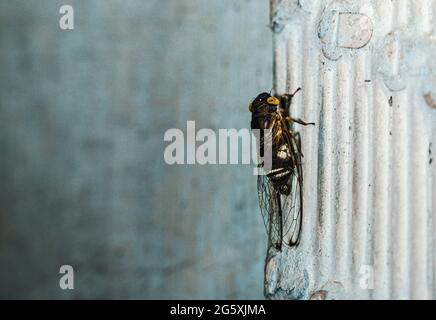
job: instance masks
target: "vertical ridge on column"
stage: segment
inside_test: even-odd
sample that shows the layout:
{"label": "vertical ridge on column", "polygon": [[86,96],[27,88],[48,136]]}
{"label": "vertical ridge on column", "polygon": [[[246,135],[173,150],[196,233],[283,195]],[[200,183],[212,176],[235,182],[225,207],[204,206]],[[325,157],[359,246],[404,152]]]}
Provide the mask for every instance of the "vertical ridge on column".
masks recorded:
{"label": "vertical ridge on column", "polygon": [[410,178],[408,174],[410,166],[408,155],[410,151],[410,138],[408,134],[410,129],[409,122],[409,107],[410,99],[408,91],[405,91],[396,93],[393,103],[393,118],[392,139],[393,149],[395,153],[393,158],[392,169],[394,176],[392,183],[392,206],[391,208],[393,217],[392,232],[392,251],[393,258],[392,271],[392,297],[396,299],[407,299],[411,297],[408,294],[410,286],[410,256],[409,215],[410,211],[409,206],[410,182]]}
{"label": "vertical ridge on column", "polygon": [[432,228],[433,232],[430,233],[431,237],[432,251],[433,255],[431,264],[432,264],[433,279],[432,288],[433,295],[432,299],[436,299],[436,241],[436,237],[435,233],[436,227],[436,126],[433,126],[432,131],[432,142],[431,157],[429,160],[431,167],[432,191]]}
{"label": "vertical ridge on column", "polygon": [[274,89],[276,94],[282,94],[286,92],[287,62],[287,54],[286,43],[283,37],[283,34],[276,34],[274,37],[274,60],[273,58],[274,64],[274,77],[273,75],[274,83]]}
{"label": "vertical ridge on column", "polygon": [[[354,155],[352,173],[353,178],[352,185],[353,190],[352,199],[352,233],[353,237],[352,246],[352,256],[353,274],[352,283],[357,292],[360,285],[359,280],[360,268],[364,265],[369,265],[366,256],[368,220],[368,205],[369,181],[368,176],[369,172],[368,167],[369,159],[369,118],[368,87],[372,85],[364,80],[371,78],[366,73],[366,68],[368,64],[368,51],[363,52],[365,53],[357,55],[354,83],[353,82],[355,97],[353,105],[354,109],[353,125],[353,153]],[[368,290],[362,290],[358,296],[367,297]]]}
{"label": "vertical ridge on column", "polygon": [[[304,212],[303,239],[307,244],[309,255],[309,259],[308,266],[313,284],[316,285],[317,276],[317,272],[314,267],[317,254],[316,249],[316,244],[318,240],[318,233],[316,232],[317,218],[317,196],[318,174],[317,176],[318,160],[317,156],[318,148],[319,120],[319,58],[312,52],[313,42],[312,38],[315,33],[315,17],[311,16],[305,22],[303,30],[303,47],[302,51],[303,65],[302,64],[303,80],[303,109],[302,116],[305,121],[310,122],[315,122],[315,126],[309,126],[303,127],[301,131],[303,144],[302,143],[304,158],[303,157],[304,169],[304,204],[305,208]],[[318,75],[314,77],[314,73]]]}
{"label": "vertical ridge on column", "polygon": [[[390,129],[390,115],[391,115],[389,94],[382,80],[377,75],[377,68],[374,60],[371,66],[373,78],[373,141],[373,165],[372,206],[373,213],[372,224],[372,247],[374,274],[374,291],[370,295],[376,299],[389,299],[391,290],[390,270],[392,257],[391,254],[390,238],[391,218],[389,208],[390,192],[389,194],[390,170],[390,150],[391,146],[389,133]],[[378,33],[386,34],[392,30],[394,17],[390,15],[383,20],[381,15],[385,12],[392,12],[394,4],[390,2],[380,1],[376,1],[374,9],[378,15],[379,25]]]}
{"label": "vertical ridge on column", "polygon": [[387,231],[390,227],[388,207],[387,201],[389,197],[388,191],[389,175],[389,129],[389,104],[385,94],[382,89],[382,83],[376,85],[374,99],[374,171],[373,206],[374,213],[373,232],[374,246],[373,250],[374,258],[374,268],[375,298],[382,299],[387,299],[389,296],[389,289],[390,285],[389,276],[389,237]]}
{"label": "vertical ridge on column", "polygon": [[427,258],[426,254],[427,250],[427,209],[426,202],[422,201],[427,198],[426,177],[426,170],[425,169],[427,156],[426,137],[423,115],[419,107],[416,103],[418,86],[414,86],[410,88],[412,97],[411,102],[411,118],[412,124],[411,128],[412,135],[411,140],[413,143],[413,152],[411,153],[413,168],[412,173],[412,200],[411,198],[412,219],[411,224],[413,232],[412,237],[412,262],[413,266],[412,279],[412,299],[426,299],[428,295],[426,282],[427,278]]}
{"label": "vertical ridge on column", "polygon": [[327,61],[321,56],[320,72],[321,76],[321,106],[319,124],[319,128],[318,175],[319,182],[318,187],[318,226],[317,230],[319,237],[317,246],[318,256],[317,262],[318,278],[318,283],[322,283],[327,281],[332,278],[335,266],[334,251],[334,244],[335,240],[334,229],[334,221],[332,209],[333,205],[333,153],[332,146],[334,143],[333,139],[335,90],[336,67],[333,63],[329,66],[326,65]]}
{"label": "vertical ridge on column", "polygon": [[434,170],[433,170],[431,157],[433,142],[433,130],[431,124],[427,122],[433,118],[429,117],[431,118],[426,120],[430,131],[428,133],[429,139],[426,146],[427,150],[425,168],[426,168],[426,172],[425,176],[427,184],[427,204],[426,202],[427,210],[427,252],[426,250],[427,258],[427,268],[428,278],[426,282],[427,286],[427,290],[428,294],[427,299],[434,299],[434,294],[435,294],[433,286],[435,274],[433,262],[435,253],[434,239],[435,240],[434,230],[436,230],[434,227],[434,221],[435,217],[434,212],[434,200],[435,195],[434,193],[435,183],[433,175]]}
{"label": "vertical ridge on column", "polygon": [[336,268],[335,269],[335,279],[339,280],[347,292],[350,289],[349,282],[351,275],[350,269],[351,265],[351,239],[350,235],[351,223],[350,201],[349,197],[352,191],[351,179],[350,172],[351,168],[350,133],[351,104],[352,100],[350,92],[353,83],[354,73],[352,58],[344,57],[337,62],[337,76],[336,80],[337,84],[336,96],[334,110],[335,114],[334,139],[334,156],[336,167],[336,171],[335,178],[333,182],[335,186],[334,190],[335,216],[335,230],[336,234],[335,247]]}
{"label": "vertical ridge on column", "polygon": [[[293,26],[286,29],[287,33],[286,46],[287,50],[287,54],[286,83],[286,92],[291,94],[295,92],[297,88],[302,87],[302,57],[301,53],[302,43],[302,32],[301,27],[295,24],[291,24]],[[295,117],[299,118],[301,115],[301,111],[302,107],[301,104],[303,92],[300,92],[295,95],[291,108],[291,114]]]}

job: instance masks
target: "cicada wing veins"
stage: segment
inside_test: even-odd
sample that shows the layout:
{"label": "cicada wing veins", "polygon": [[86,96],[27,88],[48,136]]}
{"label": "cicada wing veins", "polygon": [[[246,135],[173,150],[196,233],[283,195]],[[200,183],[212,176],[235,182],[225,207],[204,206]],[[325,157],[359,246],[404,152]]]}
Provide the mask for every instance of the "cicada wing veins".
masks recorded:
{"label": "cicada wing veins", "polygon": [[259,175],[257,184],[259,203],[264,223],[268,237],[269,245],[273,245],[276,249],[281,249],[282,242],[283,236],[283,223],[281,212],[280,201],[278,197],[280,196],[274,188],[268,177],[265,175]]}
{"label": "cicada wing veins", "polygon": [[300,239],[302,227],[302,187],[297,175],[293,175],[290,182],[290,186],[291,192],[286,196],[281,196],[282,209],[283,221],[283,243],[288,246],[294,246],[298,244]]}
{"label": "cicada wing veins", "polygon": [[303,185],[302,162],[302,157],[300,139],[299,135],[290,135],[290,149],[293,162],[292,174],[289,181],[289,187],[290,193],[286,196],[282,195],[282,199],[283,231],[283,242],[288,246],[294,246],[298,244],[301,236],[303,213]]}

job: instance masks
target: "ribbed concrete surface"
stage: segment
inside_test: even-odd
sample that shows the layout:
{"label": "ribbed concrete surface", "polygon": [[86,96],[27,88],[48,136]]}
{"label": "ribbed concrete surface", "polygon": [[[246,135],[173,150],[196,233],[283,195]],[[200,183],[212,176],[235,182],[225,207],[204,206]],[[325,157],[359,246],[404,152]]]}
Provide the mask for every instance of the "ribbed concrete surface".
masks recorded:
{"label": "ribbed concrete surface", "polygon": [[[328,299],[348,298],[393,299],[419,298],[428,299],[436,298],[435,273],[436,190],[433,186],[436,182],[436,164],[433,159],[436,152],[436,63],[435,58],[436,2],[430,0],[402,1],[310,1],[272,0],[271,15],[274,30],[275,60],[275,88],[278,93],[292,92],[298,87],[304,88],[293,105],[293,112],[307,121],[316,121],[316,127],[298,127],[302,134],[304,158],[304,206],[303,235],[300,247],[279,253],[270,251],[266,276],[266,295],[273,298],[307,298],[324,296]],[[361,288],[365,281],[364,269],[373,271],[373,289]],[[346,48],[341,45],[348,37],[357,48]],[[358,28],[347,18],[357,17]],[[369,33],[371,38],[365,43],[365,38]]]}

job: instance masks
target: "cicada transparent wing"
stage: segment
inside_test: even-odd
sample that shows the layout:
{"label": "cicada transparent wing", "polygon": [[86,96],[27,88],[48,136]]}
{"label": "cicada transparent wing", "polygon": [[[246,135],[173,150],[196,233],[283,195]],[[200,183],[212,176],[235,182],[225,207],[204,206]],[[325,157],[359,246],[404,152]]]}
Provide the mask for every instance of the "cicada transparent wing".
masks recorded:
{"label": "cicada transparent wing", "polygon": [[297,245],[300,239],[301,230],[302,224],[302,200],[301,185],[299,180],[297,176],[293,176],[290,183],[291,187],[291,192],[288,196],[281,195],[282,199],[281,198],[283,217],[283,243],[289,246],[293,246]]}
{"label": "cicada transparent wing", "polygon": [[298,244],[300,237],[302,225],[302,177],[301,158],[302,156],[299,143],[299,135],[295,136],[290,136],[288,140],[293,165],[290,169],[292,173],[288,183],[288,187],[290,191],[286,195],[281,193],[276,189],[267,175],[259,175],[257,185],[259,202],[266,230],[271,244],[277,249],[281,249],[282,244],[289,246],[294,246]]}
{"label": "cicada transparent wing", "polygon": [[259,203],[264,223],[268,237],[269,243],[278,249],[282,248],[281,247],[282,239],[282,218],[279,210],[282,210],[278,205],[278,195],[269,179],[266,175],[259,175],[257,184]]}
{"label": "cicada transparent wing", "polygon": [[302,228],[303,210],[303,189],[302,156],[300,138],[299,133],[295,134],[290,134],[289,139],[291,155],[292,161],[294,165],[292,169],[292,173],[289,183],[290,193],[286,196],[282,196],[283,228],[283,242],[289,246],[296,246],[299,242]]}

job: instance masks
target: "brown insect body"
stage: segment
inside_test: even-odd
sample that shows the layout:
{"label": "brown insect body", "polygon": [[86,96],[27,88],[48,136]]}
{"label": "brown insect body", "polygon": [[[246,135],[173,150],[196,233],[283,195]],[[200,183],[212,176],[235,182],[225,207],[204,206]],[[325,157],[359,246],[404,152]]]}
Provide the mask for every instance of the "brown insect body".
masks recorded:
{"label": "brown insect body", "polygon": [[[303,179],[301,161],[302,157],[300,135],[291,128],[294,122],[305,125],[314,123],[306,123],[300,119],[291,118],[289,111],[292,98],[299,89],[293,95],[285,94],[279,97],[273,96],[266,92],[258,95],[250,105],[248,109],[252,112],[251,129],[261,129],[261,134],[259,140],[260,155],[263,156],[264,144],[271,143],[272,157],[272,168],[267,174],[258,176],[257,186],[260,206],[265,225],[269,238],[269,243],[280,250],[283,243],[289,246],[294,246],[298,244],[301,232],[303,199],[302,192]],[[269,143],[262,133],[262,129],[271,129],[272,136]]]}

